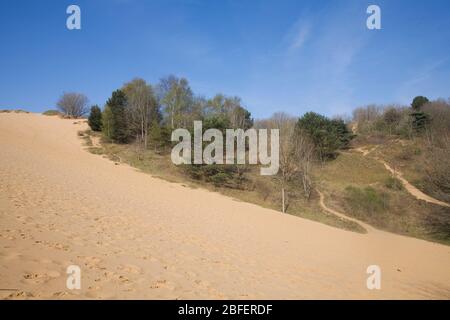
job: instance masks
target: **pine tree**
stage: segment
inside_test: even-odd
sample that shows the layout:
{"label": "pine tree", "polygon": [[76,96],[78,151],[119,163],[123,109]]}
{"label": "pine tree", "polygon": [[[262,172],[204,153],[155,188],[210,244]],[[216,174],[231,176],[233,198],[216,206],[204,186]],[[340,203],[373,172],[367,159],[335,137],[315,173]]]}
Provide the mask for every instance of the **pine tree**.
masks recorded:
{"label": "pine tree", "polygon": [[129,141],[130,135],[126,115],[126,109],[125,111],[126,103],[126,97],[124,93],[120,90],[115,90],[112,94],[111,98],[107,101],[107,105],[110,109],[112,116],[112,127],[110,133],[110,138],[115,141],[121,143],[126,143]]}
{"label": "pine tree", "polygon": [[413,101],[411,105],[412,109],[416,111],[420,110],[422,106],[429,102],[429,99],[423,96],[416,96],[413,100]]}
{"label": "pine tree", "polygon": [[421,111],[422,106],[429,102],[428,98],[427,98],[423,96],[418,96],[413,99],[413,101],[411,105],[413,112],[411,113],[412,119],[413,117],[412,124],[413,128],[416,132],[420,132],[424,130],[429,121],[429,116],[425,113]]}
{"label": "pine tree", "polygon": [[97,105],[95,105],[91,107],[91,109],[90,114],[88,119],[88,123],[90,127],[93,131],[101,131],[102,125],[102,113],[100,109]]}

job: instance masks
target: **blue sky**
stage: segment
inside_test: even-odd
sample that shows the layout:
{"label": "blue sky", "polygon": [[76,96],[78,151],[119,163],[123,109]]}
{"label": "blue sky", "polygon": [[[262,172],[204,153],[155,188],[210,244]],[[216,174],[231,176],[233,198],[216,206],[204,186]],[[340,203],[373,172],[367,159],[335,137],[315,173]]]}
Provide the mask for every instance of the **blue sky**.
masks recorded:
{"label": "blue sky", "polygon": [[[330,115],[349,113],[357,106],[373,103],[409,103],[415,95],[425,95],[431,98],[450,98],[450,0],[413,1],[315,0],[308,1],[288,0],[182,0],[141,0],[5,1],[0,1],[0,108],[22,108],[38,112],[52,108],[63,91],[75,91],[85,93],[93,104],[103,105],[113,90],[135,77],[141,77],[152,83],[169,74],[187,77],[195,93],[208,97],[220,92],[229,95],[238,95],[256,118],[264,117],[281,110],[298,116],[310,110]],[[82,30],[69,31],[66,27],[66,7],[74,3],[81,7]],[[371,4],[380,5],[382,15],[382,30],[370,30],[366,29],[367,7]]]}

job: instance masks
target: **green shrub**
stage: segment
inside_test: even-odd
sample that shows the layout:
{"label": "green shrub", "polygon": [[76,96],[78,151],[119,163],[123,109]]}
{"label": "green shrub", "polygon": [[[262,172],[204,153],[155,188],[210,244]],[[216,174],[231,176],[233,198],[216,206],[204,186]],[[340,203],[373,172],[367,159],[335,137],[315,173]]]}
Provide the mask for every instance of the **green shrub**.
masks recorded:
{"label": "green shrub", "polygon": [[57,110],[48,110],[44,112],[43,111],[43,115],[50,116],[62,116],[62,113]]}
{"label": "green shrub", "polygon": [[397,190],[399,191],[404,189],[403,185],[400,180],[394,177],[390,177],[385,180],[385,187],[386,187],[393,190]]}
{"label": "green shrub", "polygon": [[197,180],[201,180],[203,176],[203,174],[202,169],[200,165],[183,165],[183,168],[186,174],[191,178]]}
{"label": "green shrub", "polygon": [[227,173],[221,172],[218,173],[208,178],[215,186],[222,186],[222,187],[227,183],[230,178],[230,177]]}

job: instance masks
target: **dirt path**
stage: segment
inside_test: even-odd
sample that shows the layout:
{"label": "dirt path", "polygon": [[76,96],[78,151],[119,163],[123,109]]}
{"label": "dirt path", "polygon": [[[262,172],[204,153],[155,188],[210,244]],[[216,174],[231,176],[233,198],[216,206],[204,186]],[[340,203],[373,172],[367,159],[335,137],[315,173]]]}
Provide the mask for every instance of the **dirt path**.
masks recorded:
{"label": "dirt path", "polygon": [[[450,248],[443,245],[378,231],[362,234],[342,230],[231,199],[219,194],[200,189],[193,189],[158,179],[123,164],[119,165],[85,150],[76,132],[86,129],[86,124],[33,114],[0,114],[0,288],[13,291],[0,290],[0,298],[76,298],[87,299],[116,298],[191,299],[202,298],[267,299],[336,298],[348,299],[427,298],[450,298]],[[367,290],[367,266],[377,264],[382,269],[382,290]],[[78,265],[81,269],[81,290],[69,290],[66,286],[68,265]]]}
{"label": "dirt path", "polygon": [[[428,195],[427,195],[417,188],[404,178],[401,172],[392,168],[386,161],[382,160],[377,157],[373,158],[383,164],[386,169],[391,172],[392,175],[400,180],[407,191],[418,200],[422,200],[427,202],[446,207],[450,207],[448,203],[438,200]],[[365,148],[367,147],[361,147],[353,149],[359,152],[366,156],[377,148],[377,147],[370,149]]]}
{"label": "dirt path", "polygon": [[379,161],[385,166],[385,168],[393,174],[393,176],[400,180],[407,191],[417,199],[422,200],[427,202],[446,207],[450,207],[450,205],[444,202],[431,197],[425,194],[420,190],[414,186],[405,179],[400,171],[396,170],[393,169],[387,162],[383,160],[377,159]]}
{"label": "dirt path", "polygon": [[319,194],[320,198],[319,202],[321,207],[326,211],[343,219],[352,221],[360,225],[369,232],[373,232],[376,229],[368,224],[365,223],[359,220],[339,212],[329,207],[325,204],[325,199],[324,195],[320,190],[316,189],[316,190]]}

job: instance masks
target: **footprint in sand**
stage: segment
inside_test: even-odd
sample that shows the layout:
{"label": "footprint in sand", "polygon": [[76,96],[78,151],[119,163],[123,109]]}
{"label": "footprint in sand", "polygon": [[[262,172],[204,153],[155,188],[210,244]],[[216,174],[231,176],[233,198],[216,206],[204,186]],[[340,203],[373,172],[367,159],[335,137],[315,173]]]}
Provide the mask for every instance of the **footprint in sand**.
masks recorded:
{"label": "footprint in sand", "polygon": [[175,287],[174,283],[171,282],[164,279],[163,279],[155,281],[150,287],[152,289],[166,289],[172,291],[176,290],[175,289]]}
{"label": "footprint in sand", "polygon": [[103,260],[99,258],[94,256],[78,256],[78,258],[82,260],[84,264],[87,268],[93,270],[91,269],[99,268],[99,265],[102,261]]}
{"label": "footprint in sand", "polygon": [[121,265],[117,268],[118,270],[133,274],[142,274],[142,269],[139,267],[134,265],[128,264],[126,265]]}
{"label": "footprint in sand", "polygon": [[22,291],[19,291],[12,293],[5,298],[7,299],[30,299],[36,297],[30,292]]}
{"label": "footprint in sand", "polygon": [[50,277],[44,274],[34,273],[25,273],[21,282],[25,284],[34,284],[34,285],[38,284],[42,284],[48,282],[48,281],[50,278]]}

